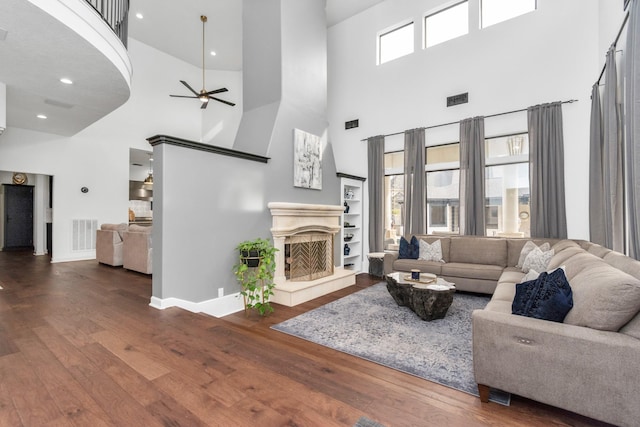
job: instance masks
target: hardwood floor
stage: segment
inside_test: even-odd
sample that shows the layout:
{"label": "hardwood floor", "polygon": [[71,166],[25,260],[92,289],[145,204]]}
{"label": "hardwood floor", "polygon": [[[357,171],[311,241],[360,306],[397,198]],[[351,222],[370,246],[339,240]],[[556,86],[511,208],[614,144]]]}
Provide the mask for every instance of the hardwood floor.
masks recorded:
{"label": "hardwood floor", "polygon": [[605,424],[515,396],[510,407],[481,402],[475,397],[271,330],[269,326],[378,282],[366,274],[358,275],[357,285],[293,308],[276,305],[276,311],[267,318],[239,313],[220,319],[175,308],[160,311],[148,306],[151,294],[151,277],[88,261],[50,264],[48,257],[35,257],[30,254],[0,252],[0,323],[0,426],[352,426],[362,415],[388,426],[601,426]]}

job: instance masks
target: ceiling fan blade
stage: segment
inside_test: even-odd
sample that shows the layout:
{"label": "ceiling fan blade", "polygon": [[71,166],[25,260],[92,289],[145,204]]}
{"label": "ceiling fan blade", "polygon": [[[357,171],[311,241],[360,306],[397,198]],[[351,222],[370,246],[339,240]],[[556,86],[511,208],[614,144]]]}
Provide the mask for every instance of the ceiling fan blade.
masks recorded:
{"label": "ceiling fan blade", "polygon": [[199,97],[194,96],[190,96],[174,95],[168,95],[171,97],[176,97],[187,98],[196,99]]}
{"label": "ceiling fan blade", "polygon": [[208,100],[204,102],[203,102],[200,108],[202,109],[206,109],[208,104]]}
{"label": "ceiling fan blade", "polygon": [[229,90],[226,88],[221,88],[219,89],[207,92],[208,95],[219,93],[226,92]]}
{"label": "ceiling fan blade", "polygon": [[185,86],[197,97],[200,94],[194,90],[189,84],[182,80],[179,81]]}
{"label": "ceiling fan blade", "polygon": [[213,99],[217,101],[231,106],[235,106],[235,103],[234,103],[224,100],[215,97],[211,97],[210,95],[209,99]]}

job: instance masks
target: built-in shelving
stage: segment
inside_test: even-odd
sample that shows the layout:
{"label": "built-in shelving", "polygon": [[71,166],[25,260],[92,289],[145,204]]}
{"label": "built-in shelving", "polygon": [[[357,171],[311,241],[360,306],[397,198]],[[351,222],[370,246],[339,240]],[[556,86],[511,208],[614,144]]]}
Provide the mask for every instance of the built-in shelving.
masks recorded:
{"label": "built-in shelving", "polygon": [[350,175],[338,174],[341,180],[341,203],[345,209],[342,215],[340,237],[342,266],[346,269],[350,269],[358,272],[362,271],[363,253],[363,240],[364,236],[362,215],[363,211],[363,178],[355,177]]}

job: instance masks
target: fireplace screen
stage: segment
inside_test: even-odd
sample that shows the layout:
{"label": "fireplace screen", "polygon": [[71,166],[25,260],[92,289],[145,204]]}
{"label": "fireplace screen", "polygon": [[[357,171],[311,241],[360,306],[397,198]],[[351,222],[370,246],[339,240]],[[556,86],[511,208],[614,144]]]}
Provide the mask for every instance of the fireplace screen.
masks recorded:
{"label": "fireplace screen", "polygon": [[285,276],[287,280],[309,281],[332,275],[334,270],[333,253],[333,235],[328,233],[307,233],[288,237],[285,239]]}

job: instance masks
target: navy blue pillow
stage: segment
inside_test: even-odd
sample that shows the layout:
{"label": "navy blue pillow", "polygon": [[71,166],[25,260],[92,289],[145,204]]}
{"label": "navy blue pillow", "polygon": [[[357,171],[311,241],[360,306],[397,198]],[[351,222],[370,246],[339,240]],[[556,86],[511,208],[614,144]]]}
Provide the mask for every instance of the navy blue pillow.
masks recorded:
{"label": "navy blue pillow", "polygon": [[419,255],[419,243],[418,239],[414,236],[412,236],[410,243],[403,237],[400,238],[399,253],[398,259],[418,259]]}
{"label": "navy blue pillow", "polygon": [[557,322],[562,322],[567,314],[573,306],[572,291],[563,269],[559,268],[550,273],[544,272],[535,280],[524,282],[516,285],[516,294],[512,306],[512,313],[518,315],[530,317]]}

